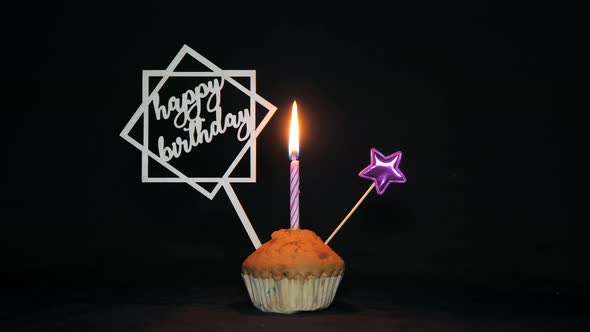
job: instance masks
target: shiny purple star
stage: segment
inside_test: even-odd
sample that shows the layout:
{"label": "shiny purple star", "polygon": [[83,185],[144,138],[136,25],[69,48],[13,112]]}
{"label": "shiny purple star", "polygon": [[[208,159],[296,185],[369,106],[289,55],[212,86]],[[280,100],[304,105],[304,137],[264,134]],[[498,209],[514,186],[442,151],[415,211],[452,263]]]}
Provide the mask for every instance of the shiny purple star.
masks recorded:
{"label": "shiny purple star", "polygon": [[399,164],[402,156],[402,152],[398,151],[388,156],[385,156],[373,147],[370,152],[371,163],[359,173],[360,177],[372,180],[375,182],[376,190],[379,195],[382,195],[390,183],[406,183],[406,178],[399,168]]}

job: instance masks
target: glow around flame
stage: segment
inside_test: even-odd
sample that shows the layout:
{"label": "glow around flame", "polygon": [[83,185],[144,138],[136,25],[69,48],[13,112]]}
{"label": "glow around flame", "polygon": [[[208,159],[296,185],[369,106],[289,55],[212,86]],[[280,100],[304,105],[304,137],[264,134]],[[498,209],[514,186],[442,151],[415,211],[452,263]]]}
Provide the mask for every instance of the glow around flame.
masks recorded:
{"label": "glow around flame", "polygon": [[290,128],[289,141],[289,156],[291,159],[294,152],[298,158],[299,156],[299,132],[298,111],[296,101],[294,101],[292,108],[292,112]]}

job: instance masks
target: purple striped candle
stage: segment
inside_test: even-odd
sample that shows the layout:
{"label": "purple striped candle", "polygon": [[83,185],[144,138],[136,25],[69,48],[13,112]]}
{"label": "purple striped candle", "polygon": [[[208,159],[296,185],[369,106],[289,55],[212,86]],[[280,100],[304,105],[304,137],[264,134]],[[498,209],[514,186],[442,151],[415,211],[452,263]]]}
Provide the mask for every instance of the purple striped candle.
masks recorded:
{"label": "purple striped candle", "polygon": [[290,228],[299,228],[299,166],[299,162],[296,158],[296,153],[292,153],[292,160],[290,164]]}
{"label": "purple striped candle", "polygon": [[292,113],[289,140],[289,155],[291,160],[290,167],[290,227],[298,229],[299,227],[299,161],[297,160],[299,152],[299,130],[297,108],[296,102],[294,102],[292,108]]}

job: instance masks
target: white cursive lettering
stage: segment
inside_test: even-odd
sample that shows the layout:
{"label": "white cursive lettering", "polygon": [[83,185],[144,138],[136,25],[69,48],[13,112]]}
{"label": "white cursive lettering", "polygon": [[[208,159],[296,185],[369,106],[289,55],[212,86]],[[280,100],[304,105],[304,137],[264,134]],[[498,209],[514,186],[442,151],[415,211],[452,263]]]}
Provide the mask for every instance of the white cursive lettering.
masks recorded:
{"label": "white cursive lettering", "polygon": [[[250,111],[246,108],[234,114],[230,113],[223,114],[221,104],[221,92],[225,80],[216,78],[206,83],[200,83],[192,89],[185,91],[180,98],[173,96],[169,98],[167,105],[160,105],[160,99],[158,94],[154,95],[153,102],[156,120],[167,120],[175,112],[173,123],[176,128],[181,129],[188,134],[187,138],[178,137],[167,146],[163,136],[158,137],[158,148],[159,156],[165,161],[180,157],[184,153],[188,153],[198,145],[211,142],[215,136],[223,134],[230,128],[237,129],[236,138],[240,141],[244,141],[249,138],[253,129],[250,124]],[[205,120],[201,115],[203,105],[208,113],[214,113],[215,118],[206,127]]]}

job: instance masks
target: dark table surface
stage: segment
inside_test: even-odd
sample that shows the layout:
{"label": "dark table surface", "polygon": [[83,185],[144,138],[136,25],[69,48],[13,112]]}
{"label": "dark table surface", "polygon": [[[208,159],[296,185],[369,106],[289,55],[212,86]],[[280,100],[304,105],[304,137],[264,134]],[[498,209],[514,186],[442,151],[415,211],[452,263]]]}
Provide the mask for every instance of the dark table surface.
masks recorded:
{"label": "dark table surface", "polygon": [[580,300],[565,299],[557,294],[547,296],[507,297],[444,294],[430,295],[406,293],[394,293],[377,288],[362,288],[340,290],[332,306],[326,310],[288,315],[262,313],[252,306],[244,288],[236,287],[165,289],[150,288],[140,289],[103,289],[81,290],[64,295],[57,292],[36,295],[26,291],[21,297],[15,290],[3,298],[0,331],[218,331],[590,331],[590,319]]}

